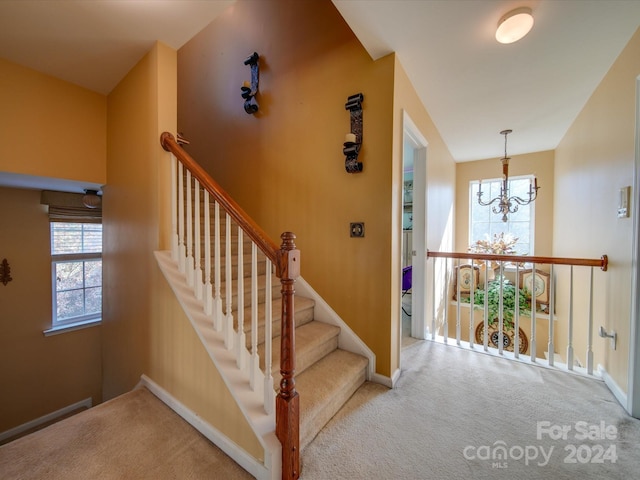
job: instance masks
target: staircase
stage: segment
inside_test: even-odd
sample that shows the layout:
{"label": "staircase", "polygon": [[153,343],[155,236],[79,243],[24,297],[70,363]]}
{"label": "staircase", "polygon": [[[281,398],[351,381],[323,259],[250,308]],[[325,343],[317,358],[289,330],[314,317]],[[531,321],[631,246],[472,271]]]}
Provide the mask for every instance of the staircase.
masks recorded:
{"label": "staircase", "polygon": [[300,278],[306,296],[294,295],[300,268],[300,254],[294,243],[295,235],[285,231],[279,248],[263,231],[177,143],[171,134],[164,133],[161,138],[162,147],[171,152],[171,253],[156,252],[160,267],[235,400],[265,450],[264,461],[247,460],[246,453],[239,453],[256,478],[296,479],[300,474],[299,456],[301,452],[353,394],[373,373],[375,356],[313,290]]}
{"label": "staircase", "polygon": [[[353,394],[366,381],[368,360],[363,356],[338,348],[340,328],[314,319],[315,300],[295,295],[296,389],[300,396],[300,450],[304,449]],[[281,301],[279,281],[272,272],[272,349],[274,353],[271,371],[275,391],[279,390],[280,380]],[[266,257],[259,254],[257,260],[258,275],[258,313],[257,348],[261,370],[265,369],[265,341]],[[238,266],[238,227],[232,223],[231,240],[233,246],[231,258],[233,287],[231,303],[234,316],[234,330],[238,330],[238,296],[237,292]],[[251,239],[243,236],[243,260],[244,306],[251,303]],[[244,325],[246,349],[251,352],[252,329]],[[244,320],[252,317],[252,306],[244,307]],[[223,305],[226,301],[226,282],[221,282],[221,290]],[[225,272],[226,258],[223,251],[221,255],[221,277]],[[225,236],[225,230],[221,225],[221,236]],[[200,268],[204,271],[203,261]]]}

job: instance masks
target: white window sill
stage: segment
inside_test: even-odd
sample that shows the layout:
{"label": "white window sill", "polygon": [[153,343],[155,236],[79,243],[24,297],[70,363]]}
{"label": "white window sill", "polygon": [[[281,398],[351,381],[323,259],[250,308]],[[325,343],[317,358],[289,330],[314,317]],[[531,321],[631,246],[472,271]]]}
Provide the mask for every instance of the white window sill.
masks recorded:
{"label": "white window sill", "polygon": [[69,332],[93,327],[101,325],[101,318],[97,319],[94,319],[77,322],[54,327],[47,330],[43,331],[44,336],[51,336]]}

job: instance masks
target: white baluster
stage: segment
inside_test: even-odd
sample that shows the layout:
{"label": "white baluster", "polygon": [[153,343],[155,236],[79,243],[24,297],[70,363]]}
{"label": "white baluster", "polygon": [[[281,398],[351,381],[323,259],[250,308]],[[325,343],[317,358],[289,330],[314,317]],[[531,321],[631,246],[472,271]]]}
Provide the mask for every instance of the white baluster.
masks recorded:
{"label": "white baluster", "polygon": [[573,271],[573,264],[570,267],[570,280],[569,303],[569,311],[568,334],[567,359],[567,366],[568,370],[573,370],[574,358],[573,335]]}
{"label": "white baluster", "polygon": [[194,284],[194,271],[193,248],[193,223],[192,200],[192,189],[191,172],[187,169],[187,184],[185,190],[186,195],[187,223],[187,256],[185,272],[187,283],[192,288]]}
{"label": "white baluster", "polygon": [[519,270],[519,265],[520,264],[516,263],[515,282],[515,308],[513,320],[514,324],[514,358],[519,359],[520,342],[519,327],[520,303],[520,299]]}
{"label": "white baluster", "polygon": [[[251,261],[251,267],[252,271],[251,276],[251,350],[250,373],[250,388],[255,391],[257,387],[261,387],[258,382],[260,370],[259,363],[259,357],[257,348],[258,344],[258,278],[257,255],[257,248],[256,244],[252,242]],[[265,290],[265,296],[270,295]]]}
{"label": "white baluster", "polygon": [[551,264],[550,269],[550,282],[548,287],[549,295],[549,323],[548,344],[547,348],[548,354],[548,362],[549,366],[553,366],[555,358],[554,357],[555,353],[554,338],[554,325],[553,314],[555,306],[554,305],[555,300],[554,295],[554,266],[555,265]]}
{"label": "white baluster", "polygon": [[469,324],[469,346],[472,350],[474,346],[474,315],[475,305],[474,301],[475,289],[475,271],[474,264],[473,260],[470,262],[471,266],[471,271],[470,296]]}
{"label": "white baluster", "polygon": [[461,281],[460,274],[460,260],[457,258],[456,263],[457,268],[455,269],[456,275],[456,297],[457,301],[456,306],[456,343],[459,347],[461,344],[461,318],[460,295],[460,285]]}
{"label": "white baluster", "polygon": [[178,217],[179,223],[179,269],[180,273],[185,273],[186,265],[185,229],[184,198],[185,193],[184,190],[184,168],[182,163],[178,161],[178,191],[179,197],[178,201],[179,213]]}
{"label": "white baluster", "polygon": [[[204,193],[204,251],[205,273],[204,300],[205,310],[206,316],[213,316],[213,303],[211,279],[211,239],[210,216],[210,198],[209,193],[205,188]],[[214,316],[213,319],[213,324],[215,327],[216,320]]]}
{"label": "white baluster", "polygon": [[447,344],[448,342],[448,321],[449,299],[449,286],[450,282],[449,271],[449,260],[447,257],[445,260],[445,282],[444,289],[445,293],[444,297],[444,318],[443,335],[444,343]]}
{"label": "white baluster", "polygon": [[195,251],[194,256],[195,267],[194,274],[194,292],[197,299],[202,301],[203,297],[203,281],[201,263],[201,240],[202,242],[200,227],[201,222],[200,209],[200,185],[198,180],[194,178],[194,186],[195,190],[194,195],[194,205],[195,209],[194,216],[194,225],[195,229],[194,236]]}
{"label": "white baluster", "polygon": [[588,327],[587,362],[587,373],[592,376],[593,372],[593,352],[592,348],[593,336],[593,266],[590,269],[590,277],[589,300]]}
{"label": "white baluster", "polygon": [[237,365],[240,370],[244,370],[246,367],[245,357],[246,345],[246,339],[244,329],[244,276],[243,253],[243,230],[238,226],[238,261],[237,300],[237,315],[238,323],[236,341],[236,355]]}
{"label": "white baluster", "polygon": [[272,366],[272,297],[271,293],[272,289],[272,278],[271,273],[272,267],[271,262],[268,258],[266,261],[266,275],[265,290],[267,293],[265,297],[265,348],[264,393],[264,397],[265,413],[272,414],[275,409],[275,391],[273,387]]}
{"label": "white baluster", "polygon": [[226,239],[225,246],[225,264],[226,306],[224,332],[225,346],[230,351],[233,347],[233,327],[232,298],[232,282],[231,253],[231,221],[230,216],[226,213],[226,230],[225,235]]}
{"label": "white baluster", "polygon": [[503,281],[504,277],[504,262],[500,260],[499,276],[500,274],[499,297],[499,305],[498,328],[498,351],[499,355],[503,355],[503,348],[504,334],[503,330],[504,326],[504,308],[503,295],[504,291],[503,287],[504,283]]}
{"label": "white baluster", "polygon": [[532,269],[533,277],[532,275],[531,294],[531,333],[530,350],[530,354],[531,362],[536,363],[536,318],[537,304],[536,300],[537,296],[535,279],[536,265],[534,262],[532,265]]}
{"label": "white baluster", "polygon": [[436,288],[436,258],[433,258],[432,281],[432,306],[433,312],[431,326],[431,336],[432,340],[435,340],[436,334],[436,327],[435,329],[437,313]]}
{"label": "white baluster", "polygon": [[483,347],[485,351],[488,351],[488,323],[489,309],[488,304],[489,274],[490,262],[485,259],[485,280],[484,285],[485,289],[484,300],[483,331]]}
{"label": "white baluster", "polygon": [[215,201],[214,210],[214,224],[215,228],[214,235],[214,301],[213,305],[214,321],[214,327],[218,332],[222,330],[224,321],[223,318],[221,292],[221,259],[220,236],[220,211],[219,204]]}
{"label": "white baluster", "polygon": [[178,223],[177,212],[178,195],[177,190],[177,160],[174,154],[171,153],[171,217],[171,254],[173,262],[178,262],[179,250],[179,240],[177,228]]}

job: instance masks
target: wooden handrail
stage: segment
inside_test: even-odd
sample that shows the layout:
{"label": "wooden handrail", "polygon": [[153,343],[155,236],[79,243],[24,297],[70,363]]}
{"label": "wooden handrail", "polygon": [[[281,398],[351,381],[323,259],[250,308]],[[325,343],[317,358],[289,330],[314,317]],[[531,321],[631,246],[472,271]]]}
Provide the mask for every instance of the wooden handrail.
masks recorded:
{"label": "wooden handrail", "polygon": [[280,279],[283,266],[279,254],[280,248],[270,238],[231,197],[177,142],[173,134],[164,131],[161,135],[161,144],[164,150],[170,152],[190,170],[192,174],[199,182],[253,241],[257,246],[276,266],[276,274]]}
{"label": "wooden handrail", "polygon": [[300,470],[299,429],[299,395],[295,387],[295,339],[294,284],[300,273],[300,251],[296,248],[295,241],[296,236],[291,232],[285,232],[281,235],[282,243],[279,248],[269,237],[229,195],[177,142],[174,136],[167,131],[161,134],[161,144],[164,149],[172,154],[186,167],[202,186],[239,226],[276,267],[276,275],[281,280],[282,290],[280,367],[281,377],[280,387],[276,400],[276,435],[282,445],[282,479],[294,480],[299,478]]}
{"label": "wooden handrail", "polygon": [[515,263],[528,263],[545,264],[564,265],[585,266],[600,267],[602,271],[607,271],[608,265],[608,256],[604,255],[599,259],[587,259],[537,256],[515,255],[473,253],[463,252],[436,252],[427,250],[426,258],[447,258],[477,260],[486,260],[499,262],[504,261]]}

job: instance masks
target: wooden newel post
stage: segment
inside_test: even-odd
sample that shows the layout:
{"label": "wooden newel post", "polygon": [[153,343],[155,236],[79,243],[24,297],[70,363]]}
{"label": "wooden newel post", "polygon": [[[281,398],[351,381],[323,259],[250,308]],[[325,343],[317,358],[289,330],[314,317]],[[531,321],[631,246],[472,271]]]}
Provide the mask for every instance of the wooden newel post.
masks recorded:
{"label": "wooden newel post", "polygon": [[300,474],[299,429],[299,396],[295,388],[295,362],[294,305],[295,281],[300,273],[300,251],[295,248],[295,235],[290,232],[286,232],[281,235],[282,243],[279,253],[279,262],[278,269],[282,287],[281,348],[280,372],[282,377],[279,391],[276,401],[276,434],[282,445],[282,479],[298,479]]}

